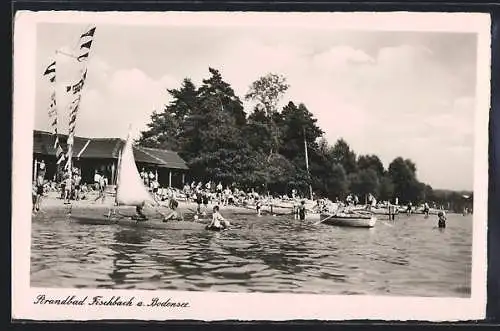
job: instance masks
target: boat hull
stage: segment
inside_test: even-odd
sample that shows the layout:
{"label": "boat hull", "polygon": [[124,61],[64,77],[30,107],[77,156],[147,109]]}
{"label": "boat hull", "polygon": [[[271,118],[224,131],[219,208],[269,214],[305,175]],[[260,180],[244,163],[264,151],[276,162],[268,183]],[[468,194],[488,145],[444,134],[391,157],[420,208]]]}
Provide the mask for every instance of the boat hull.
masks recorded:
{"label": "boat hull", "polygon": [[367,228],[371,228],[375,226],[377,219],[375,216],[360,216],[342,215],[338,215],[334,216],[326,214],[321,215],[322,223],[325,224],[337,226],[354,227]]}
{"label": "boat hull", "polygon": [[131,217],[115,218],[107,218],[106,216],[100,217],[76,216],[71,216],[69,220],[80,224],[93,225],[115,225],[129,227],[151,229],[178,230],[205,230],[208,222],[205,223],[192,221],[177,221],[173,220],[166,222],[155,220],[139,221]]}
{"label": "boat hull", "polygon": [[306,220],[313,221],[317,221],[321,220],[321,214],[317,213],[307,213],[306,216]]}

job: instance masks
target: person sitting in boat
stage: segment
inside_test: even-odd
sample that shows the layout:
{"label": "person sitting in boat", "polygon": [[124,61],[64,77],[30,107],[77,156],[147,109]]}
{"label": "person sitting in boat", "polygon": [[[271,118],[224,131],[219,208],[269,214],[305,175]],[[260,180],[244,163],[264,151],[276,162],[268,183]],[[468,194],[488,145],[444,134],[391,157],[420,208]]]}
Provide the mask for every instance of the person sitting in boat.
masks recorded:
{"label": "person sitting in boat", "polygon": [[219,210],[219,206],[214,206],[213,209],[212,221],[211,222],[207,227],[207,229],[212,230],[221,230],[226,229],[230,226],[230,222],[224,219],[220,213]]}
{"label": "person sitting in boat", "polygon": [[442,211],[441,210],[438,214],[438,227],[441,228],[445,228],[446,226],[446,217],[444,212]]}
{"label": "person sitting in boat", "polygon": [[172,220],[183,221],[184,219],[182,213],[178,212],[177,207],[178,209],[178,204],[177,200],[173,199],[172,198],[171,206],[172,212],[168,215],[164,217],[163,222],[169,222],[167,221]]}
{"label": "person sitting in boat", "polygon": [[306,209],[305,202],[306,201],[302,200],[298,209],[299,220],[304,221],[306,216]]}

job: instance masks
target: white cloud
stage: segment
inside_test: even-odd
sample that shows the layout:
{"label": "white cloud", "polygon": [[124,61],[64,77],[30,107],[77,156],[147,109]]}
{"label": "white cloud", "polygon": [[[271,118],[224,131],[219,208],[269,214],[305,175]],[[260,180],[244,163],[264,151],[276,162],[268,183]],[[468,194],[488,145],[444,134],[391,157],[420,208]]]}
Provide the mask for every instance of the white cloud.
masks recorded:
{"label": "white cloud", "polygon": [[[100,137],[120,137],[125,138],[130,123],[135,136],[144,128],[154,110],[163,110],[163,105],[169,101],[166,89],[176,87],[178,82],[167,76],[154,80],[137,68],[122,70],[105,73],[110,77],[106,84],[101,81],[94,81],[94,84],[88,84],[84,90],[78,115],[77,130],[77,135]],[[62,118],[62,130],[68,130],[66,125],[68,114],[64,112]],[[61,104],[68,104],[71,98],[65,98]],[[104,63],[99,65],[106,67]]]}
{"label": "white cloud", "polygon": [[[472,186],[472,174],[470,162],[464,160],[473,158],[469,148],[458,150],[460,144],[470,142],[473,133],[474,97],[457,91],[464,83],[464,68],[473,68],[475,63],[463,63],[459,69],[445,65],[437,48],[412,43],[373,48],[370,38],[356,40],[354,35],[335,44],[326,34],[321,40],[308,39],[298,42],[281,32],[268,40],[264,34],[257,38],[250,33],[241,37],[227,38],[214,50],[212,42],[195,39],[204,34],[185,35],[175,41],[174,50],[159,47],[140,50],[139,40],[134,41],[135,49],[128,49],[126,38],[116,44],[126,48],[110,47],[107,55],[104,47],[113,41],[101,40],[100,53],[89,59],[89,73],[77,129],[78,134],[98,136],[125,136],[129,122],[134,124],[135,132],[144,129],[153,110],[162,108],[168,97],[166,88],[179,88],[182,78],[189,77],[198,85],[209,75],[208,66],[221,70],[223,77],[242,99],[253,81],[269,72],[285,75],[291,87],[283,99],[281,105],[289,101],[305,103],[332,144],[342,136],[358,154],[377,153],[386,165],[397,156],[412,158],[417,164],[421,178],[438,187]],[[66,58],[62,60],[60,81],[70,81],[75,71]],[[462,174],[458,178],[442,174],[452,167]],[[45,82],[40,91],[44,102],[49,99]],[[152,45],[154,36],[144,35],[145,45]],[[43,124],[48,121],[37,113],[37,120]],[[194,53],[191,44],[202,45]],[[111,61],[120,55],[119,64]],[[250,112],[251,106],[246,102],[245,109]],[[435,152],[442,156],[436,161]]]}

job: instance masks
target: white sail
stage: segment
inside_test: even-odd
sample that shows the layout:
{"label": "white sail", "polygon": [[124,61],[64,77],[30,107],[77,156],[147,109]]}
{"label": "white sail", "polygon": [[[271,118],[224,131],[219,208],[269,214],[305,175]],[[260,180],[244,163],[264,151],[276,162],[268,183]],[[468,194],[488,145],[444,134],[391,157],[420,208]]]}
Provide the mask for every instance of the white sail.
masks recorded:
{"label": "white sail", "polygon": [[152,197],[148,191],[141,178],[134,159],[131,135],[129,134],[126,142],[121,154],[121,159],[118,166],[118,172],[116,196],[116,201],[118,205],[136,206],[140,206],[147,202],[155,203]]}

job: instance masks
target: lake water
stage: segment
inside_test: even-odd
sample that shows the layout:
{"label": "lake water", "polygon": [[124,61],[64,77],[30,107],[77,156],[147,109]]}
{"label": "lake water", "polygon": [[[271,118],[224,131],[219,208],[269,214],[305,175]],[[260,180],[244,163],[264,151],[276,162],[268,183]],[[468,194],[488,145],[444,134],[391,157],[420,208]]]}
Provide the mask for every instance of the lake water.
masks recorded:
{"label": "lake water", "polygon": [[397,216],[395,222],[388,221],[386,216],[380,216],[376,226],[370,229],[336,227],[322,224],[314,226],[302,224],[289,217],[260,217],[223,213],[227,217],[239,225],[239,229],[222,232],[191,230],[158,230],[129,228],[112,225],[98,226],[79,224],[65,221],[63,215],[48,212],[33,220],[31,252],[31,287],[131,289],[150,290],[167,289],[171,290],[343,294],[470,297],[472,216],[448,215],[447,229],[436,229],[436,215],[426,219],[421,215]]}

